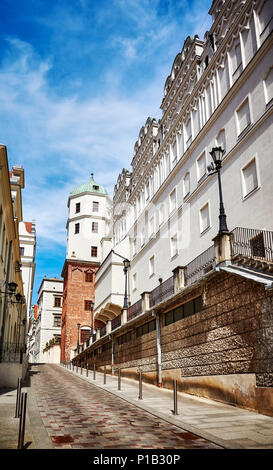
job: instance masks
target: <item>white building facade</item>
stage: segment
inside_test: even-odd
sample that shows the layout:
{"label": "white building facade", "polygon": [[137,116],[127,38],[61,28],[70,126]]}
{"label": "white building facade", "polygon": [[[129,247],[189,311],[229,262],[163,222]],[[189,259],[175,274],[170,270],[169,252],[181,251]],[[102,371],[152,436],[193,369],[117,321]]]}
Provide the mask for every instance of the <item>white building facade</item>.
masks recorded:
{"label": "white building facade", "polygon": [[[272,1],[213,1],[210,11],[214,22],[202,41],[196,36],[185,40],[182,50],[175,58],[171,72],[165,83],[164,96],[161,106],[162,116],[159,122],[149,117],[141,130],[135,146],[131,172],[121,173],[114,193],[114,250],[130,259],[129,287],[131,304],[137,302],[144,291],[150,291],[158,285],[160,279],[164,281],[170,277],[177,266],[184,266],[212,245],[212,240],[218,233],[219,200],[217,175],[209,175],[207,167],[212,161],[210,153],[213,147],[221,146],[225,151],[221,170],[224,202],[228,228],[231,232],[237,227],[273,230],[273,218],[268,215],[273,202],[271,184],[273,173],[272,149],[273,121],[272,117],[273,79],[272,52]],[[130,254],[119,252],[119,245],[127,236],[130,241]],[[121,286],[119,295],[123,290],[122,272],[120,272]]]}
{"label": "white building facade", "polygon": [[[60,339],[61,331],[62,300],[63,290],[63,280],[56,278],[44,278],[38,292],[38,306],[37,319],[35,327],[35,345],[32,349],[32,355],[29,359],[30,362],[41,363],[49,362],[49,355],[47,349],[51,343],[58,343],[57,339]],[[59,341],[58,354],[54,353],[54,358],[53,362],[60,363],[60,343]]]}
{"label": "white building facade", "polygon": [[27,323],[28,323],[31,311],[31,306],[33,287],[35,272],[36,239],[36,229],[34,221],[28,222],[21,221],[19,225],[19,239],[20,245],[21,267],[22,276],[24,293],[26,301],[27,319]]}

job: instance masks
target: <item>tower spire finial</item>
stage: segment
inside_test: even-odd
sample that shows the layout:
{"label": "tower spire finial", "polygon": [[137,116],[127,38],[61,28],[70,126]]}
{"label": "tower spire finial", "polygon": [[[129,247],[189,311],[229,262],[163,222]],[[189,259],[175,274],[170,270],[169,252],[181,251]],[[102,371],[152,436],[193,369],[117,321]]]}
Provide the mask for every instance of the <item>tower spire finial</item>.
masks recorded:
{"label": "tower spire finial", "polygon": [[95,178],[94,177],[94,173],[92,171],[91,173],[91,179]]}

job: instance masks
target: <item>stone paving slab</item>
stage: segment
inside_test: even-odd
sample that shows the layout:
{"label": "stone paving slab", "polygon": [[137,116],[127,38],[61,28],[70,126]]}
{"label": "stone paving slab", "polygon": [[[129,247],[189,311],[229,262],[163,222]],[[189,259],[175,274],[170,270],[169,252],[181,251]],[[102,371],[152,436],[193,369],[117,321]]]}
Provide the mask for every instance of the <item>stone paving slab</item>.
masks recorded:
{"label": "stone paving slab", "polygon": [[173,409],[173,395],[172,391],[165,389],[161,389],[151,385],[143,383],[143,400],[138,400],[138,383],[132,379],[124,378],[121,379],[121,390],[117,391],[117,377],[109,375],[107,375],[106,384],[103,383],[103,374],[96,372],[96,381],[93,377],[93,374],[89,373],[87,378],[85,370],[80,375],[80,368],[76,373],[76,368],[73,370],[65,367],[65,372],[75,374],[83,380],[86,380],[100,388],[105,389],[131,403],[173,424],[179,425],[186,430],[228,449],[273,449],[273,418],[237,407],[207,399],[179,392],[178,395],[178,409],[179,415],[173,415],[171,410]]}
{"label": "stone paving slab", "polygon": [[31,371],[33,372],[31,389],[36,398],[36,404],[43,426],[47,433],[53,449],[103,449],[137,449],[141,448],[158,449],[219,449],[219,446],[201,437],[188,432],[175,425],[159,418],[136,406],[108,391],[97,387],[88,380],[83,380],[83,375],[70,374],[64,369],[56,365],[45,365],[43,366],[32,366]]}

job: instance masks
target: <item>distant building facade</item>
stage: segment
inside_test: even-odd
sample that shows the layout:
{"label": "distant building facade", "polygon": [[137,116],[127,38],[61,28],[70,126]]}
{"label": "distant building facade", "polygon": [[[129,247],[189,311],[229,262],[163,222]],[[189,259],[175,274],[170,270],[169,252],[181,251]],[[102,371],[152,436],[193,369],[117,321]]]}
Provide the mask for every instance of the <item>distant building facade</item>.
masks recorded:
{"label": "distant building facade", "polygon": [[89,341],[90,336],[96,327],[93,317],[92,306],[94,299],[94,289],[95,275],[102,259],[103,253],[111,248],[111,241],[107,238],[111,216],[111,207],[112,203],[104,187],[96,183],[92,173],[90,180],[86,183],[75,188],[70,194],[68,200],[67,243],[67,254],[62,273],[64,280],[61,344],[61,362],[69,361],[74,354],[73,349],[77,348],[79,344]]}
{"label": "distant building facade", "polygon": [[[38,293],[38,307],[37,318],[35,326],[35,337],[32,356],[30,360],[36,363],[54,362],[59,363],[60,361],[60,346],[61,324],[62,309],[63,287],[63,280],[56,278],[48,278],[44,277],[42,281]],[[50,346],[54,345],[58,345],[57,352],[54,351],[53,360],[48,352]]]}
{"label": "distant building facade", "polygon": [[[161,105],[162,117],[159,121],[149,117],[141,129],[135,147],[130,170],[122,170],[115,188],[113,203],[113,247],[96,271],[95,290],[95,318],[104,323],[89,346],[73,360],[78,363],[87,361],[112,370],[120,366],[124,375],[136,377],[141,368],[145,380],[168,387],[176,377],[182,391],[238,404],[272,415],[273,403],[273,352],[270,336],[273,326],[273,221],[272,214],[273,77],[272,54],[273,3],[268,0],[247,1],[214,0],[209,12],[214,22],[202,41],[198,36],[188,37],[174,61],[171,72],[166,81]],[[221,173],[223,196],[228,229],[219,233],[219,189],[217,175],[208,168],[212,161],[212,150],[220,147],[224,150]],[[123,257],[130,260],[128,275],[129,308],[124,310],[125,284]]]}
{"label": "distant building facade", "polygon": [[20,248],[21,268],[23,284],[25,298],[26,300],[27,322],[29,321],[32,305],[31,306],[35,271],[36,240],[36,227],[34,221],[28,222],[21,221],[19,224],[19,240]]}

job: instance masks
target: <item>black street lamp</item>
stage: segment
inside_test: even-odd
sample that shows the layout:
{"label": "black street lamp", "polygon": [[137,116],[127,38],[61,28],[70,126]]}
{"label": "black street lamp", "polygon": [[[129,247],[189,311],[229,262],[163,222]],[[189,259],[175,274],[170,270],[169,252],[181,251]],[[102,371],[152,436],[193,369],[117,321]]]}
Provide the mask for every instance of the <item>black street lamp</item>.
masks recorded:
{"label": "black street lamp", "polygon": [[130,267],[130,263],[128,259],[125,258],[123,261],[124,267],[123,272],[124,270],[125,278],[125,285],[124,302],[123,307],[124,309],[128,309],[128,268]]}
{"label": "black street lamp", "polygon": [[78,331],[77,347],[77,352],[79,355],[79,335],[80,325],[81,327],[80,323],[77,323]]}
{"label": "black street lamp", "polygon": [[214,147],[211,152],[209,152],[212,157],[213,161],[213,162],[208,166],[209,174],[212,174],[217,173],[218,177],[219,197],[219,233],[228,232],[228,230],[226,222],[226,216],[224,208],[222,192],[221,176],[220,171],[221,173],[223,154],[224,156],[225,151],[220,147]]}

